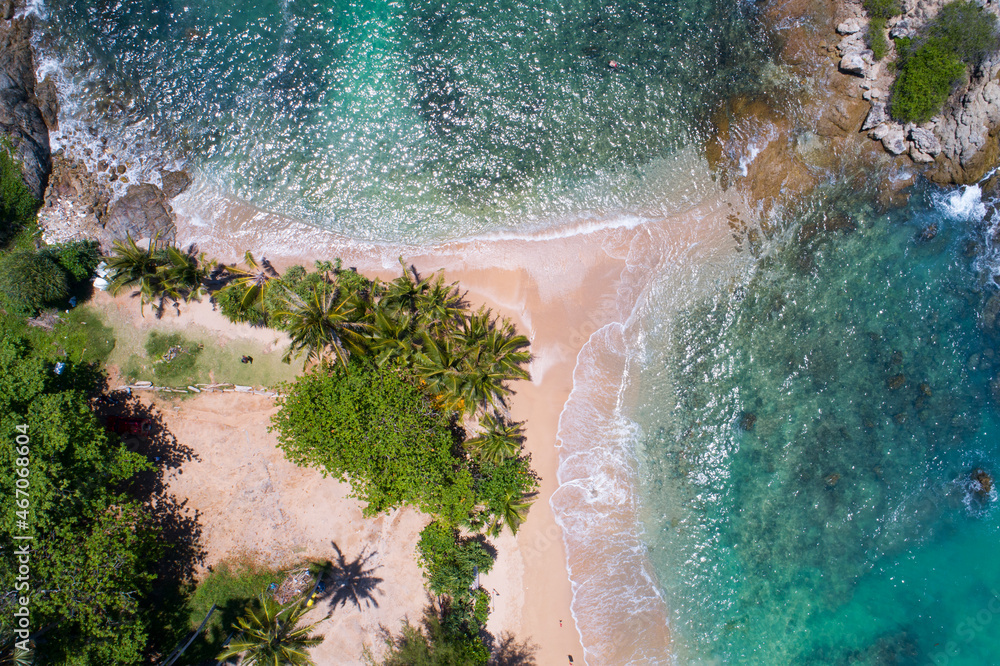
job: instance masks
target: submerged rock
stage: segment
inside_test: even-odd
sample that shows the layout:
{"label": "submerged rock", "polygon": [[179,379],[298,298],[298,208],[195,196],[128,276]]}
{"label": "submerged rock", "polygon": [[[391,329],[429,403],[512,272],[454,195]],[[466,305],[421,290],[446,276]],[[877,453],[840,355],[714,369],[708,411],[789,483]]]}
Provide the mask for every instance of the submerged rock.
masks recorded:
{"label": "submerged rock", "polygon": [[757,418],[755,414],[751,412],[743,412],[739,424],[740,428],[745,431],[749,431],[753,429]]}
{"label": "submerged rock", "polygon": [[900,388],[904,385],[906,380],[905,376],[901,373],[890,377],[887,381],[887,385],[890,390],[896,390]]}
{"label": "submerged rock", "polygon": [[921,242],[927,242],[934,239],[937,235],[939,230],[939,225],[936,223],[932,223],[922,229],[917,236],[917,240]]}
{"label": "submerged rock", "polygon": [[169,200],[177,196],[186,190],[192,182],[192,177],[185,171],[162,171],[160,175],[161,177],[161,187],[164,197]]}
{"label": "submerged rock", "polygon": [[826,476],[824,480],[827,486],[831,487],[836,486],[840,479],[841,478],[839,474],[834,473]]}
{"label": "submerged rock", "polygon": [[976,468],[970,475],[973,491],[979,499],[986,499],[992,491],[994,480],[992,476],[982,468]]}

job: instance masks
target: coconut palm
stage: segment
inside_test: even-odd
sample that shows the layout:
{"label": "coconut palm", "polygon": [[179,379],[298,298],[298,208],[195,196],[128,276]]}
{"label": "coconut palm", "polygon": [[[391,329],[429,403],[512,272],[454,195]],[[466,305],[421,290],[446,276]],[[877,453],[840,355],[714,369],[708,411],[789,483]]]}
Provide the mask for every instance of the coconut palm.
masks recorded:
{"label": "coconut palm", "polygon": [[530,360],[530,353],[526,351],[529,341],[525,336],[517,334],[512,324],[506,319],[492,320],[490,310],[481,310],[465,320],[461,329],[454,337],[463,350],[464,365],[457,381],[464,399],[467,412],[472,413],[478,408],[500,408],[506,405],[506,398],[511,392],[507,382],[519,379],[530,379],[530,374],[521,366]]}
{"label": "coconut palm", "polygon": [[421,336],[421,349],[413,358],[413,370],[427,385],[429,389],[437,395],[440,402],[447,409],[463,412],[467,410],[467,401],[460,385],[463,368],[463,356],[449,337],[437,341],[425,332]]}
{"label": "coconut palm", "polygon": [[372,316],[371,325],[367,332],[369,350],[374,356],[376,365],[381,367],[393,359],[399,358],[409,361],[415,351],[413,318],[409,315],[402,315],[398,317],[391,317],[383,308],[375,307]]}
{"label": "coconut palm", "polygon": [[162,253],[166,263],[158,268],[164,291],[175,300],[195,298],[204,290],[203,282],[208,276],[204,252],[196,256],[193,251],[185,252],[174,246],[167,246]]}
{"label": "coconut palm", "polygon": [[128,234],[124,242],[117,240],[113,243],[112,254],[107,260],[110,282],[109,290],[112,295],[117,295],[126,289],[135,288],[141,296],[143,305],[155,299],[163,290],[162,277],[159,271],[158,249],[158,237],[151,238],[146,249],[139,247]]}
{"label": "coconut palm", "polygon": [[464,313],[463,295],[458,291],[457,283],[445,284],[443,278],[439,276],[417,297],[416,304],[418,321],[434,331],[451,327],[461,320]]}
{"label": "coconut palm", "polygon": [[498,536],[505,525],[515,536],[521,524],[526,520],[527,514],[535,498],[536,493],[524,494],[519,493],[514,490],[507,490],[503,497],[500,511],[491,517],[487,530],[492,537]]}
{"label": "coconut palm", "polygon": [[263,304],[266,292],[273,283],[278,274],[267,260],[263,258],[258,262],[251,252],[247,251],[244,260],[245,268],[233,265],[225,267],[225,271],[231,276],[228,282],[220,291],[234,290],[242,293],[240,307],[245,308]]}
{"label": "coconut palm", "polygon": [[402,314],[413,314],[417,312],[419,300],[429,287],[428,280],[421,278],[413,266],[407,266],[401,256],[399,261],[403,269],[402,276],[390,282],[380,284],[380,297],[378,302],[386,311],[395,316]]}
{"label": "coconut palm", "polygon": [[364,353],[364,338],[361,332],[366,325],[352,318],[354,307],[352,299],[341,299],[338,292],[317,288],[307,300],[291,292],[286,293],[286,309],[275,316],[286,320],[285,329],[292,338],[292,342],[283,359],[287,364],[292,358],[306,353],[305,365],[314,360],[322,360],[330,353],[345,366],[351,351]]}
{"label": "coconut palm", "polygon": [[308,636],[316,624],[303,627],[299,626],[306,609],[303,599],[284,607],[271,597],[263,594],[259,598],[259,608],[252,609],[232,626],[241,633],[216,658],[221,661],[242,655],[240,663],[244,666],[313,666],[314,662],[308,655],[308,649],[320,644],[324,638]]}
{"label": "coconut palm", "polygon": [[483,430],[476,436],[466,441],[465,446],[480,460],[498,464],[507,459],[517,456],[524,438],[523,431],[523,422],[511,422],[495,412],[489,412],[480,419],[479,424]]}

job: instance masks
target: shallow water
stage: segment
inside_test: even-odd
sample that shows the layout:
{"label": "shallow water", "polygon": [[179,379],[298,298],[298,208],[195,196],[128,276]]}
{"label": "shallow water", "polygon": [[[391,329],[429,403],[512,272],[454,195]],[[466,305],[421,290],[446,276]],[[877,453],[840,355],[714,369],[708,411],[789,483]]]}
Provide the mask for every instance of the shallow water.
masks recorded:
{"label": "shallow water", "polygon": [[[656,328],[657,305],[651,302],[644,321],[646,358],[633,385],[639,396],[634,405],[645,543],[670,611],[675,650],[679,663],[763,664],[1000,664],[994,617],[1000,622],[1000,524],[995,489],[979,498],[968,476],[977,467],[1000,471],[1000,426],[988,384],[1000,369],[996,345],[979,327],[979,315],[992,290],[983,290],[974,240],[983,209],[975,195],[924,189],[903,209],[880,213],[860,194],[834,185],[794,219],[789,233],[746,279],[719,289],[666,328]],[[920,232],[934,223],[939,228],[933,240],[919,240]],[[841,231],[820,232],[823,223]]]}
{"label": "shallow water", "polygon": [[[473,4],[454,0],[352,0],[181,3],[173,0],[47,0],[49,38],[41,41],[48,68],[61,69],[64,89],[77,101],[62,115],[99,125],[114,151],[134,156],[165,150],[191,159],[191,166],[220,189],[260,207],[323,226],[355,238],[381,241],[450,239],[512,228],[537,227],[578,218],[655,211],[672,204],[659,196],[664,179],[684,176],[662,173],[657,164],[683,146],[700,143],[708,112],[721,96],[754,87],[769,53],[754,21],[752,5],[688,0],[668,5],[648,0],[490,0]],[[94,143],[86,131],[67,122],[63,143]]]}

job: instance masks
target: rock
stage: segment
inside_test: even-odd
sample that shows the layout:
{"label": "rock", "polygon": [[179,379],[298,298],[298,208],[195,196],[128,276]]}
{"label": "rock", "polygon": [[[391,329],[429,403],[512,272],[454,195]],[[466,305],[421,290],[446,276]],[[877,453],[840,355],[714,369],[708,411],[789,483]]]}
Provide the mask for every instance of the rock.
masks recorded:
{"label": "rock", "polygon": [[57,88],[52,78],[47,76],[41,83],[37,85],[35,91],[36,103],[42,115],[43,120],[50,132],[58,129],[58,117],[59,109]]}
{"label": "rock", "polygon": [[832,487],[836,486],[840,479],[841,478],[839,474],[834,473],[826,476],[824,480],[827,486]]}
{"label": "rock", "polygon": [[886,134],[881,140],[882,144],[886,151],[893,155],[901,155],[907,151],[908,145],[902,128],[898,126],[892,126]]}
{"label": "rock", "polygon": [[124,164],[121,164],[117,165],[116,170],[118,174],[125,174],[127,170],[127,168]]}
{"label": "rock", "polygon": [[904,385],[906,380],[905,375],[900,373],[891,377],[887,381],[887,385],[890,390],[896,390],[900,388]]}
{"label": "rock", "polygon": [[993,477],[982,468],[977,468],[972,471],[970,476],[973,491],[979,499],[986,499],[990,494],[993,488],[994,482]]}
{"label": "rock", "polygon": [[134,240],[158,236],[161,241],[174,242],[176,233],[172,212],[167,205],[161,190],[151,184],[129,185],[127,193],[110,207],[105,224],[106,238],[109,243],[115,240],[125,240],[128,235]]}
{"label": "rock", "polygon": [[889,119],[885,104],[880,102],[873,102],[871,108],[867,115],[860,131],[866,131],[877,127],[887,122]]}
{"label": "rock", "polygon": [[756,415],[751,412],[743,412],[740,421],[739,425],[742,430],[747,431],[752,430],[754,426],[757,419]]}
{"label": "rock", "polygon": [[997,375],[990,384],[992,398],[996,407],[1000,410],[1000,375]]}
{"label": "rock", "polygon": [[904,38],[908,38],[913,37],[916,33],[913,20],[904,18],[896,23],[890,30],[889,35],[891,39]]}
{"label": "rock", "polygon": [[851,35],[857,33],[861,30],[861,26],[859,20],[855,18],[851,18],[839,24],[836,29],[837,33],[843,35]]}
{"label": "rock", "polygon": [[151,387],[153,382],[149,381],[143,380],[141,381],[137,381],[134,385],[138,387]]}
{"label": "rock", "polygon": [[194,386],[188,385],[187,389],[194,393],[200,393],[201,391],[202,390]]}
{"label": "rock", "polygon": [[920,242],[927,242],[934,239],[938,233],[939,228],[937,223],[931,223],[920,231],[917,236],[917,240]]}
{"label": "rock", "polygon": [[4,20],[11,20],[15,13],[15,4],[14,0],[3,0],[0,4],[0,14]]}
{"label": "rock", "polygon": [[881,124],[874,128],[869,134],[870,137],[875,140],[880,141],[888,134],[890,130],[889,126],[885,124]]}
{"label": "rock", "polygon": [[904,359],[902,352],[898,350],[894,350],[891,356],[890,361],[893,365],[902,365]]}
{"label": "rock", "polygon": [[924,396],[928,397],[932,397],[932,392],[930,386],[925,381],[924,383],[920,383],[918,387],[920,391]]}
{"label": "rock", "polygon": [[981,318],[982,326],[987,333],[995,334],[1000,333],[1000,319],[997,318],[1000,313],[1000,292],[995,292],[987,301],[982,313]]}
{"label": "rock", "polygon": [[928,155],[936,155],[940,153],[942,149],[941,143],[933,131],[926,129],[914,128],[909,131],[909,139],[914,142],[914,145],[919,151]]}
{"label": "rock", "polygon": [[917,163],[925,164],[934,162],[934,156],[922,152],[913,145],[910,146],[909,154],[912,160]]}
{"label": "rock", "polygon": [[839,64],[839,69],[846,73],[861,77],[865,77],[868,66],[859,50],[854,52],[849,52],[843,56]]}
{"label": "rock", "polygon": [[[29,190],[37,200],[43,201],[49,175],[51,171],[51,159],[48,128],[36,102],[35,91],[35,66],[33,52],[31,47],[32,21],[31,17],[24,19],[13,19],[0,24],[0,134],[9,138],[17,158],[23,164],[22,177]],[[6,4],[2,9],[6,13],[10,8]]]}
{"label": "rock", "polygon": [[192,181],[191,175],[184,171],[162,171],[160,175],[161,177],[161,188],[166,199],[171,199],[179,195],[189,187]]}

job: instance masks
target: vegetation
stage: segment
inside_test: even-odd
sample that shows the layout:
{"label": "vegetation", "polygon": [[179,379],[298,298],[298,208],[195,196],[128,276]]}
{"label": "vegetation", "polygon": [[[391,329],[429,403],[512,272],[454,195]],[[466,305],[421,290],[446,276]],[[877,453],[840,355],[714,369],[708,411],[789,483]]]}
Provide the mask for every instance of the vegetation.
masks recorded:
{"label": "vegetation", "polygon": [[69,298],[69,284],[63,269],[47,254],[29,251],[17,251],[6,255],[0,261],[0,297],[5,308],[29,316],[34,316],[43,306],[56,304]]}
{"label": "vegetation", "polygon": [[463,602],[470,599],[476,574],[487,574],[492,567],[494,558],[485,542],[480,538],[462,537],[455,527],[436,521],[431,523],[422,531],[417,547],[421,562],[427,573],[429,589],[438,596],[447,596],[454,600]]}
{"label": "vegetation", "polygon": [[886,20],[882,18],[872,18],[869,23],[866,36],[866,40],[873,53],[873,57],[876,61],[880,61],[888,54],[889,44],[886,35]]}
{"label": "vegetation", "polygon": [[939,13],[925,28],[921,35],[912,40],[896,40],[899,59],[896,64],[899,74],[893,86],[890,109],[893,117],[902,122],[926,122],[939,112],[956,85],[962,80],[968,65],[976,65],[989,53],[1000,47],[995,16],[972,2],[958,0],[944,6]]}
{"label": "vegetation", "polygon": [[248,666],[310,666],[314,663],[308,656],[308,649],[321,643],[323,639],[309,636],[315,625],[300,627],[302,618],[307,610],[303,599],[283,607],[274,598],[262,593],[258,599],[258,604],[238,620],[234,628],[240,632],[216,658],[220,661],[239,656],[241,665]]}
{"label": "vegetation", "polygon": [[[35,663],[130,665],[141,662],[146,647],[150,618],[141,601],[151,588],[153,565],[161,553],[157,529],[143,504],[121,490],[150,465],[143,456],[128,451],[117,437],[109,435],[97,420],[88,400],[100,387],[101,377],[86,365],[67,364],[60,375],[22,339],[9,336],[0,341],[0,430],[6,442],[16,443],[18,435],[27,436],[31,446],[24,450],[12,445],[0,447],[0,494],[14,499],[17,457],[28,457],[31,477],[31,507],[18,507],[12,500],[3,509],[0,520],[0,540],[11,545],[26,521],[32,534],[32,624],[38,636]],[[9,548],[0,559],[0,583],[12,590],[18,562]],[[9,636],[12,598],[0,598],[0,633]]]}
{"label": "vegetation", "polygon": [[382,666],[467,666],[473,664],[487,664],[490,655],[489,651],[479,638],[475,630],[476,624],[470,625],[461,618],[456,623],[456,617],[449,605],[431,605],[426,609],[421,626],[414,626],[408,620],[404,622],[401,633],[395,636],[387,635],[385,641],[387,653],[382,662]]}
{"label": "vegetation", "polygon": [[866,12],[871,19],[881,19],[884,26],[884,21],[902,13],[902,9],[898,0],[864,0],[863,5]]}
{"label": "vegetation", "polygon": [[166,334],[155,330],[149,333],[145,348],[148,357],[152,362],[152,366],[157,379],[169,384],[181,384],[190,379],[198,356],[203,348],[201,344],[192,343],[179,334]]}
{"label": "vegetation", "polygon": [[13,154],[13,150],[8,140],[4,139],[0,142],[0,245],[5,245],[21,230],[31,228],[34,224],[38,204],[23,181],[21,168]]}
{"label": "vegetation", "polygon": [[159,243],[156,238],[151,239],[147,247],[141,248],[130,236],[124,241],[115,241],[112,256],[108,258],[110,285],[109,289],[114,296],[132,288],[140,296],[142,305],[159,301],[153,308],[160,314],[166,299],[174,301],[196,299],[205,289],[204,283],[209,276],[204,255],[195,255],[193,250],[185,252],[176,247]]}

